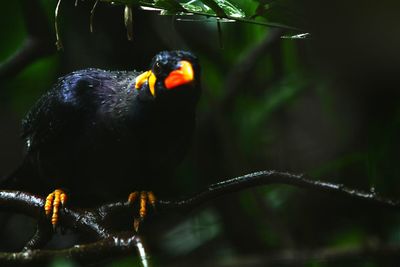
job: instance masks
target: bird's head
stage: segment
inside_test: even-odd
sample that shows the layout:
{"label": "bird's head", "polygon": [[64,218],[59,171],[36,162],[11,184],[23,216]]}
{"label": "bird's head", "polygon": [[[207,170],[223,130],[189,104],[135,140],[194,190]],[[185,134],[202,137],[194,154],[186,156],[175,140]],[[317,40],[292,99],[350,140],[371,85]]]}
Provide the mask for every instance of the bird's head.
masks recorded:
{"label": "bird's head", "polygon": [[179,95],[193,98],[196,102],[200,93],[200,68],[196,57],[192,53],[184,51],[164,51],[157,54],[153,59],[149,70],[144,72],[137,77],[135,83],[135,88],[141,90],[149,92],[154,99],[160,98],[161,99],[165,98],[176,97]]}

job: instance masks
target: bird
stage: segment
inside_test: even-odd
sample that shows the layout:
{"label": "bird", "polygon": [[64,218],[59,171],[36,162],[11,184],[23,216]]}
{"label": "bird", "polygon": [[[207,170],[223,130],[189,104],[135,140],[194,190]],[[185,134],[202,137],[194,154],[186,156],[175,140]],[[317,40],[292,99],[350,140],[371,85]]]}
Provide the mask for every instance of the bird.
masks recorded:
{"label": "bird", "polygon": [[60,208],[72,199],[82,207],[91,207],[116,198],[128,197],[130,203],[140,200],[140,209],[134,223],[136,230],[146,215],[147,204],[154,205],[156,198],[151,188],[155,185],[168,183],[168,179],[184,157],[190,145],[195,126],[196,108],[201,93],[200,76],[200,66],[197,58],[189,51],[161,51],[154,56],[147,71],[113,71],[91,68],[75,71],[58,79],[55,85],[40,98],[22,121],[22,137],[24,141],[26,153],[21,164],[3,183],[0,187],[7,189],[29,190],[33,193],[47,195],[44,209],[54,228],[58,225]]}

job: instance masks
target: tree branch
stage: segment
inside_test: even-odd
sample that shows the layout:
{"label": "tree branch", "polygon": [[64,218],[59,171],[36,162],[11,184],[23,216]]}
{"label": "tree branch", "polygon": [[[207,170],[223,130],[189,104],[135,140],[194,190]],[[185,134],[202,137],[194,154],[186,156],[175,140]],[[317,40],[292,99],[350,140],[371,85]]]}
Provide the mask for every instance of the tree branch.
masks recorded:
{"label": "tree branch", "polygon": [[9,58],[0,64],[0,82],[1,82],[17,74],[26,67],[38,59],[52,54],[55,50],[55,48],[52,35],[49,28],[47,18],[38,0],[22,0],[20,1],[27,34],[25,40],[19,49]]}
{"label": "tree branch", "polygon": [[[127,202],[116,202],[103,205],[93,209],[82,209],[64,208],[60,214],[60,225],[94,237],[97,241],[91,244],[75,246],[65,250],[29,250],[19,253],[0,253],[0,265],[8,263],[24,263],[42,261],[59,256],[71,258],[81,261],[85,261],[105,259],[109,257],[129,253],[135,246],[138,250],[138,236],[131,232],[121,232],[115,233],[110,225],[112,221],[121,218],[121,214],[130,215],[133,207]],[[207,189],[188,198],[180,200],[159,200],[157,204],[157,210],[160,214],[171,210],[188,211],[224,195],[257,186],[275,184],[285,184],[321,193],[326,193],[339,195],[349,199],[393,209],[400,210],[400,202],[378,196],[374,193],[361,191],[349,188],[342,185],[310,179],[302,175],[276,171],[259,171],[210,185]],[[43,218],[43,207],[45,202],[44,198],[27,193],[15,191],[5,191],[0,191],[0,209],[7,209],[16,212],[20,212],[38,219]],[[33,242],[32,248],[39,247]]]}
{"label": "tree branch", "polygon": [[56,250],[42,250],[38,249],[34,250],[26,250],[22,252],[14,253],[0,253],[0,260],[1,266],[10,265],[14,266],[43,264],[55,259],[58,258],[72,259],[79,263],[90,263],[102,261],[108,258],[126,255],[137,249],[137,255],[141,256],[142,265],[147,266],[143,261],[147,262],[148,258],[144,252],[143,254],[143,245],[139,236],[126,233],[125,236],[121,234],[117,236],[109,237],[100,240],[89,244],[77,245],[71,248]]}
{"label": "tree branch", "polygon": [[389,208],[400,209],[400,205],[399,201],[381,197],[374,192],[367,192],[346,187],[342,184],[338,184],[320,181],[309,178],[302,174],[293,174],[288,172],[270,171],[266,170],[252,173],[241,176],[210,185],[207,189],[189,198],[179,201],[164,201],[160,200],[158,205],[159,209],[169,208],[180,209],[191,209],[204,203],[226,194],[240,191],[245,189],[262,185],[277,184],[284,184],[306,189],[322,193],[328,193],[340,195],[350,199],[367,202]]}

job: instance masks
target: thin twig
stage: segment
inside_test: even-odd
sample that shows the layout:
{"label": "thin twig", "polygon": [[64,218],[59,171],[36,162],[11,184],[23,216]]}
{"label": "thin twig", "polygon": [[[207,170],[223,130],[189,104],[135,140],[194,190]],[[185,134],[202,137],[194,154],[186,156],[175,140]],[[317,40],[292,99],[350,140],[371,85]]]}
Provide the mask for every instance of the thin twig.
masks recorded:
{"label": "thin twig", "polygon": [[124,12],[124,23],[126,28],[127,34],[127,39],[130,41],[134,40],[133,39],[133,19],[132,6],[130,5],[125,5]]}
{"label": "thin twig", "polygon": [[91,10],[90,15],[90,31],[91,33],[95,32],[93,30],[93,22],[95,11],[96,8],[99,1],[100,0],[96,0]]}
{"label": "thin twig", "polygon": [[58,24],[59,13],[59,9],[61,2],[61,0],[58,0],[55,10],[55,22],[54,22],[56,38],[56,46],[58,50],[60,50],[64,47],[63,46],[60,36]]}

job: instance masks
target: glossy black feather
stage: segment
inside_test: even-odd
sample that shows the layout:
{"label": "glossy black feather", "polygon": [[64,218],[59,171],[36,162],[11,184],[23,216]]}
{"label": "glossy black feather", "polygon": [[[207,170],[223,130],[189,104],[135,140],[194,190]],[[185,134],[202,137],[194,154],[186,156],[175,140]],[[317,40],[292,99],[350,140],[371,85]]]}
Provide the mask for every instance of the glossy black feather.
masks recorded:
{"label": "glossy black feather", "polygon": [[[195,123],[195,109],[200,93],[200,70],[196,59],[191,53],[179,51],[160,52],[153,60],[151,66],[157,77],[156,90],[156,97],[151,96],[147,83],[139,90],[135,89],[135,77],[142,72],[107,71],[98,69],[87,69],[71,73],[59,79],[58,83],[39,100],[23,121],[23,137],[26,143],[27,156],[20,169],[29,170],[32,178],[37,179],[34,190],[38,193],[47,193],[56,188],[64,188],[70,191],[73,199],[79,201],[80,205],[89,205],[127,196],[129,192],[136,190],[150,190],[157,184],[166,183],[169,176],[182,159],[190,143]],[[181,59],[191,61],[195,72],[195,82],[172,90],[165,90],[163,81],[170,71],[174,70]],[[26,184],[28,191],[32,186],[32,179],[18,185]]]}

